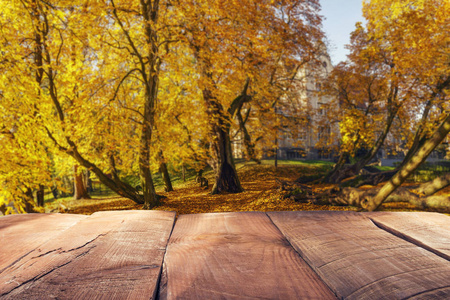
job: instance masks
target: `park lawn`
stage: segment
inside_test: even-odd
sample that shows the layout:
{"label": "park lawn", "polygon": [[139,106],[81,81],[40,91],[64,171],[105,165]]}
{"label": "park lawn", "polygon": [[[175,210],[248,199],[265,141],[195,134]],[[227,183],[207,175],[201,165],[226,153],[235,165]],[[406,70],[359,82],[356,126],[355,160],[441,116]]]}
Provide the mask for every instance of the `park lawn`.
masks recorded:
{"label": "park lawn", "polygon": [[[174,182],[174,192],[163,192],[163,185],[157,184],[157,190],[158,194],[165,196],[160,206],[153,208],[156,210],[175,211],[179,214],[208,213],[215,212],[256,211],[287,211],[310,210],[359,210],[355,207],[334,206],[326,205],[315,205],[308,203],[299,203],[287,198],[283,198],[284,194],[278,190],[278,180],[292,181],[302,176],[309,176],[325,172],[332,167],[332,163],[316,161],[279,161],[277,169],[273,166],[273,161],[265,160],[260,166],[253,162],[238,162],[237,169],[244,191],[243,193],[210,195],[211,184],[215,179],[211,170],[204,173],[210,184],[209,189],[202,188],[195,181],[193,176],[186,178],[186,183],[178,178]],[[128,199],[114,195],[100,197],[94,197],[88,200],[74,200],[70,198],[59,199],[48,204],[45,211],[60,211],[78,214],[91,214],[97,211],[141,209],[142,205],[139,205]],[[408,203],[389,203],[382,206],[387,210],[411,211],[416,210]],[[317,193],[332,187],[329,185],[321,184],[312,186]]]}

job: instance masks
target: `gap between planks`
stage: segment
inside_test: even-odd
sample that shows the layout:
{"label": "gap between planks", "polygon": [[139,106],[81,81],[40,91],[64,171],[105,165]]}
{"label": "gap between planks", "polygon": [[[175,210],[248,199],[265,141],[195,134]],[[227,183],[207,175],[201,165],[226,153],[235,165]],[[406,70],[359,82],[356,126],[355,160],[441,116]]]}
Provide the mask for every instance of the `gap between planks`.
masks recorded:
{"label": "gap between planks", "polygon": [[[450,240],[443,242],[447,239],[446,234],[450,233],[450,226],[444,227],[450,222],[446,222],[447,217],[444,215],[436,213],[423,212],[419,213],[410,213],[407,218],[403,218],[404,212],[387,213],[385,212],[373,212],[371,213],[365,213],[375,226],[407,242],[411,243],[447,260],[450,261]],[[417,225],[418,214],[422,214],[420,219],[422,223],[418,230],[413,230]],[[429,218],[433,217],[433,224],[430,224]],[[438,225],[439,227],[439,235],[435,230]],[[428,233],[425,237],[424,233]]]}
{"label": "gap between planks", "polygon": [[[438,293],[448,295],[450,290],[445,282],[445,273],[449,274],[449,267],[442,258],[436,255],[429,256],[425,252],[430,252],[375,226],[365,214],[349,213],[315,212],[268,212],[269,216],[277,227],[305,260],[318,273],[320,277],[340,298],[369,299],[377,295],[404,297],[414,297],[422,293]],[[444,244],[444,251],[446,247],[445,233],[443,241],[426,238],[426,229],[437,231],[439,226],[432,227],[427,225],[411,231],[413,235],[432,245]],[[431,269],[427,271],[421,267],[417,257],[421,258]],[[376,266],[366,263],[372,259],[377,259]],[[390,223],[399,228],[403,228],[405,224]],[[387,278],[395,278],[394,283],[385,282]],[[404,251],[410,252],[413,256],[410,260]],[[420,273],[421,278],[418,282],[414,277]],[[433,273],[433,268],[441,274]],[[447,224],[447,219],[442,222]],[[392,259],[398,255],[398,259]],[[395,247],[389,248],[390,244]],[[437,281],[432,281],[432,277]]]}
{"label": "gap between planks", "polygon": [[299,248],[298,251],[292,244],[290,240],[287,237],[275,223],[267,212],[265,212],[270,221],[273,225],[280,233],[284,238],[289,245],[309,267],[322,281],[336,297],[337,299],[338,297],[338,296],[333,288],[328,285],[328,284],[317,271],[308,261],[304,259],[304,255]]}
{"label": "gap between planks", "polygon": [[[332,291],[295,250],[286,238],[265,212],[241,212],[239,213],[228,213],[185,215],[177,219],[174,231],[170,239],[164,259],[163,272],[159,296],[162,300],[180,297],[193,298],[218,298],[223,297],[240,299],[265,297],[272,298],[314,298],[318,299],[329,298],[337,299]],[[283,255],[287,255],[287,261],[280,260]]]}
{"label": "gap between planks", "polygon": [[418,240],[415,239],[408,235],[394,229],[386,225],[371,218],[369,218],[372,223],[379,228],[405,241],[413,244],[428,251],[449,261],[450,261],[450,257],[447,255],[434,248],[423,243]]}

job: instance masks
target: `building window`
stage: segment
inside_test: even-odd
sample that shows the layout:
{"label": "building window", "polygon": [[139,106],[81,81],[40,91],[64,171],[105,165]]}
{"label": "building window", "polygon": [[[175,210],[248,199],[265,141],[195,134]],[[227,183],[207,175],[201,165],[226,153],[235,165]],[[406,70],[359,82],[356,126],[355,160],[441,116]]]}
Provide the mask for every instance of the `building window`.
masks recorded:
{"label": "building window", "polygon": [[300,139],[298,140],[305,141],[307,140],[307,134],[306,130],[301,130],[300,129],[298,137]]}
{"label": "building window", "polygon": [[322,84],[319,82],[317,82],[316,85],[316,89],[317,91],[321,91],[322,89]]}
{"label": "building window", "polygon": [[318,103],[319,109],[319,115],[323,116],[326,115],[326,109],[324,103]]}
{"label": "building window", "polygon": [[318,135],[319,140],[322,139],[328,140],[329,139],[331,134],[331,130],[330,126],[322,126],[318,128],[320,129],[319,130]]}

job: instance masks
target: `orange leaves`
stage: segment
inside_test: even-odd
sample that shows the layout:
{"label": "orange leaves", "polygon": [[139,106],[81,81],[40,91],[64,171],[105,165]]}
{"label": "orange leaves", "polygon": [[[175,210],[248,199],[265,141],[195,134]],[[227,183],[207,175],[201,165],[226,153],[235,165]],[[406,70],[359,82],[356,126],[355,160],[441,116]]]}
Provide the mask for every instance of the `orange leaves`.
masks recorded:
{"label": "orange leaves", "polygon": [[[159,8],[159,17],[146,11],[152,1],[82,1],[0,0],[1,11],[0,53],[1,131],[15,129],[16,140],[5,147],[3,154],[20,153],[21,159],[14,162],[16,170],[9,172],[9,176],[29,180],[26,176],[19,176],[18,163],[23,162],[23,169],[32,169],[31,165],[38,165],[36,171],[46,175],[26,182],[31,187],[41,181],[51,185],[49,178],[61,176],[69,170],[68,165],[74,162],[58,150],[86,159],[106,172],[111,169],[109,157],[116,156],[116,167],[122,175],[136,171],[138,167],[137,159],[143,140],[141,133],[143,125],[150,127],[154,133],[150,152],[163,149],[166,159],[178,167],[186,162],[207,160],[209,118],[219,119],[227,126],[234,122],[226,112],[229,105],[241,92],[246,80],[250,77],[248,95],[255,104],[246,103],[249,131],[261,137],[265,117],[275,119],[268,111],[289,85],[283,83],[285,76],[282,64],[299,65],[315,50],[315,43],[322,38],[317,0],[285,1],[198,1],[184,0],[173,2],[161,1]],[[201,97],[207,87],[226,113],[206,115],[207,108]]]}
{"label": "orange leaves", "polygon": [[399,1],[401,0],[379,1],[374,0],[366,3],[363,10],[365,16],[368,21],[368,29],[371,37],[383,41],[389,51],[395,52],[398,69],[406,73],[416,68],[421,72],[425,72],[429,76],[435,77],[436,69],[445,68],[439,71],[448,70],[448,46],[450,27],[450,6],[448,1],[442,0],[432,0],[428,1],[420,0]]}

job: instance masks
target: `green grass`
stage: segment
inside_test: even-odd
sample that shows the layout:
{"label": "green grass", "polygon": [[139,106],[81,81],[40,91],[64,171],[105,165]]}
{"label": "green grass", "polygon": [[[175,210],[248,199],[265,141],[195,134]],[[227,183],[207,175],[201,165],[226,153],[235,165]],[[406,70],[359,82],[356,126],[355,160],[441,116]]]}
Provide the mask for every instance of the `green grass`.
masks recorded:
{"label": "green grass", "polygon": [[[331,167],[335,163],[330,161],[314,160],[278,160],[278,165],[310,165],[325,166],[329,166]],[[262,164],[269,164],[274,165],[274,160],[272,159],[265,159],[267,160],[262,160]]]}
{"label": "green grass", "polygon": [[441,161],[438,163],[427,163],[423,164],[410,176],[409,180],[414,182],[418,182],[420,183],[430,181],[438,177],[450,172],[450,161]]}
{"label": "green grass", "polygon": [[395,169],[395,167],[385,166],[376,166],[374,167],[381,171],[390,171]]}

